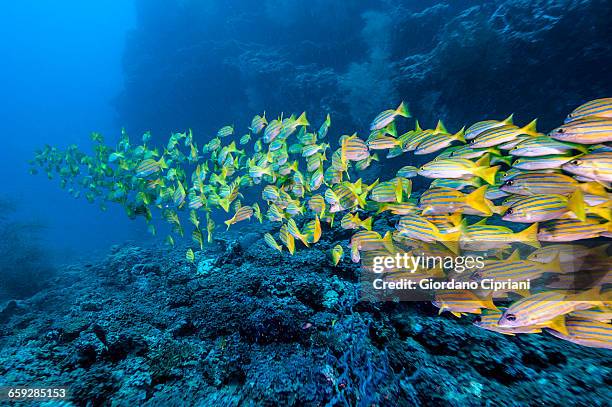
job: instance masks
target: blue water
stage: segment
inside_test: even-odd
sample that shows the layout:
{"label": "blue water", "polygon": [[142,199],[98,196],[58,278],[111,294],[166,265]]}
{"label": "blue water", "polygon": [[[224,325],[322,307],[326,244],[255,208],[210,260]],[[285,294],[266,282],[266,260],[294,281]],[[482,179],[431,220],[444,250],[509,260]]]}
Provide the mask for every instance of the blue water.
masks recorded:
{"label": "blue water", "polygon": [[0,162],[0,170],[4,178],[2,194],[18,201],[18,217],[25,220],[36,220],[47,225],[43,238],[60,260],[68,256],[86,257],[106,250],[109,245],[127,239],[139,238],[142,231],[126,218],[120,208],[112,207],[103,217],[97,207],[73,199],[58,187],[58,181],[50,182],[43,176],[32,177],[28,173],[28,162],[34,151],[46,143],[64,147],[70,144],[88,145],[90,132],[97,131],[106,134],[109,140],[116,138],[121,128],[113,102],[124,83],[121,63],[126,35],[135,23],[135,9],[132,1],[114,0],[97,3],[74,1],[53,2],[42,0],[28,0],[17,2],[4,2],[0,19],[0,53],[2,60],[0,67],[0,86],[2,90],[0,130],[3,148],[3,158]]}

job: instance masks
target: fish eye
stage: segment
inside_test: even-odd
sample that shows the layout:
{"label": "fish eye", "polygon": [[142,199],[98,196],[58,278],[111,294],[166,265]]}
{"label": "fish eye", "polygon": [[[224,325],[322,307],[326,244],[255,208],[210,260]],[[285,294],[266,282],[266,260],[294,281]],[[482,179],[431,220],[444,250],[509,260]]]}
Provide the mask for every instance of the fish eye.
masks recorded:
{"label": "fish eye", "polygon": [[505,181],[504,185],[508,186],[512,186],[514,182],[512,181],[514,180],[509,180]]}
{"label": "fish eye", "polygon": [[560,128],[556,131],[559,133],[564,133],[564,129],[562,128]]}
{"label": "fish eye", "polygon": [[511,322],[516,320],[516,316],[513,314],[507,314],[505,317],[506,320],[511,321]]}
{"label": "fish eye", "polygon": [[577,166],[581,164],[581,161],[579,160],[573,160],[569,163],[572,165],[573,165]]}
{"label": "fish eye", "polygon": [[508,208],[506,212],[506,214],[512,214],[514,212],[512,208]]}
{"label": "fish eye", "polygon": [[482,320],[483,319],[479,316],[477,316],[474,320],[475,323],[480,323]]}

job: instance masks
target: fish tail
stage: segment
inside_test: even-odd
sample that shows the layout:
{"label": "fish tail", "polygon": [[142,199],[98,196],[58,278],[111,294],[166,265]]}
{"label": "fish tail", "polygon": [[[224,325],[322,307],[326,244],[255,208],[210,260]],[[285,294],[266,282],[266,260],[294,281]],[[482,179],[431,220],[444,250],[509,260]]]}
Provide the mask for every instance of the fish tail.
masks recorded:
{"label": "fish tail", "polygon": [[474,170],[474,174],[478,176],[488,183],[488,184],[493,185],[495,184],[495,176],[499,168],[499,166],[496,166],[492,167],[476,167]]}
{"label": "fish tail", "polygon": [[504,124],[511,124],[509,125],[513,124],[513,113],[511,114],[505,119],[503,121]]}
{"label": "fish tail", "polygon": [[538,134],[536,127],[537,123],[537,119],[535,119],[531,121],[531,122],[520,129],[519,130],[522,134],[526,134],[534,136]]}
{"label": "fish tail", "polygon": [[465,203],[472,208],[487,215],[488,216],[492,215],[492,211],[485,199],[486,189],[487,191],[487,185],[483,185],[469,194],[465,198]]}
{"label": "fish tail", "polygon": [[366,230],[371,231],[372,229],[372,217],[369,217],[363,221],[362,222],[361,224]]}
{"label": "fish tail", "polygon": [[576,189],[568,198],[567,206],[569,210],[575,214],[578,219],[584,222],[586,219],[586,210],[582,190]]}
{"label": "fish tail", "polygon": [[515,234],[515,239],[518,241],[523,242],[531,246],[536,248],[540,248],[541,246],[539,242],[537,237],[538,229],[538,223],[534,223],[534,224]]}
{"label": "fish tail", "polygon": [[460,250],[459,245],[460,238],[461,234],[461,231],[454,232],[441,234],[440,232],[437,237],[439,242],[441,243],[455,254],[458,254]]}
{"label": "fish tail", "polygon": [[565,319],[564,315],[561,315],[557,317],[552,319],[553,320],[548,321],[544,324],[545,326],[559,332],[564,335],[568,335],[568,331],[565,323]]}
{"label": "fish tail", "polygon": [[411,117],[411,115],[408,108],[404,102],[402,101],[396,110],[396,113],[401,116],[407,118]]}
{"label": "fish tail", "polygon": [[582,190],[583,192],[594,195],[605,197],[607,197],[607,192],[604,187],[604,186],[597,182],[593,181],[589,182],[579,184],[579,186]]}
{"label": "fish tail", "polygon": [[297,118],[295,123],[298,125],[307,126],[309,125],[309,123],[306,117],[306,112],[304,112]]}
{"label": "fish tail", "polygon": [[387,231],[384,236],[382,240],[383,244],[387,250],[391,253],[397,252],[396,251],[396,249],[393,243],[393,236],[391,232]]}
{"label": "fish tail", "polygon": [[546,268],[545,266],[546,271],[554,273],[561,273],[563,272],[561,266],[560,260],[558,255],[556,255],[551,261],[550,263],[546,264]]}
{"label": "fish tail", "polygon": [[486,298],[482,300],[482,304],[485,308],[497,311],[500,311],[493,301],[492,293],[490,293]]}
{"label": "fish tail", "polygon": [[162,156],[158,162],[159,167],[162,169],[167,169],[168,167],[167,163],[165,161],[164,157]]}
{"label": "fish tail", "polygon": [[609,202],[604,202],[602,204],[588,208],[588,212],[596,215],[608,221],[612,221],[612,215],[611,211],[610,204]]}
{"label": "fish tail", "polygon": [[463,143],[466,143],[466,140],[464,136],[465,131],[465,127],[464,127],[458,131],[454,136],[455,140],[459,141]]}

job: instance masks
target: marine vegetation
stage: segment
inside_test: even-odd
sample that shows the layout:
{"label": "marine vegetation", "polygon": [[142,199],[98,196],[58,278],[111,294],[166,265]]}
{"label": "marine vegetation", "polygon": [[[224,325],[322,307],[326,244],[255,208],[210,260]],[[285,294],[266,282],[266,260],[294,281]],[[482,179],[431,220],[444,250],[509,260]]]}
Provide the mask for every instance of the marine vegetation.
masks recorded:
{"label": "marine vegetation", "polygon": [[[388,278],[430,279],[465,282],[494,278],[511,281],[538,280],[531,291],[509,284],[507,290],[471,290],[452,287],[434,292],[433,305],[457,315],[482,314],[476,326],[505,334],[549,332],[555,336],[584,346],[612,348],[610,299],[607,246],[575,245],[568,242],[610,237],[612,230],[612,203],[609,190],[612,177],[612,97],[588,102],[569,113],[564,123],[547,134],[537,131],[536,119],[520,127],[511,115],[503,120],[485,120],[451,133],[440,120],[434,129],[424,128],[417,120],[411,130],[400,132],[401,120],[411,116],[405,104],[383,111],[372,120],[367,138],[344,134],[334,144],[328,135],[331,124],[330,115],[319,127],[311,128],[305,112],[296,117],[255,115],[247,133],[237,133],[233,125],[223,126],[211,140],[199,147],[191,131],[172,134],[164,148],[153,147],[149,132],[135,145],[124,131],[116,147],[106,145],[101,134],[92,133],[93,155],[86,154],[73,144],[63,151],[49,145],[35,154],[32,172],[43,171],[52,179],[58,173],[62,187],[76,198],[82,196],[105,209],[108,201],[122,204],[130,218],[144,217],[152,234],[157,233],[154,217],[158,213],[172,228],[165,241],[174,247],[176,237],[190,236],[194,246],[186,250],[185,259],[192,264],[206,242],[212,242],[219,214],[224,212],[226,228],[251,220],[279,225],[276,234],[266,233],[262,239],[275,250],[294,254],[299,246],[312,247],[334,223],[353,233],[348,247],[334,246],[328,254],[333,265],[342,262],[346,248],[352,261],[369,271],[375,258],[409,252],[453,259],[471,252],[487,254],[483,269],[460,272],[442,267],[419,267],[408,272],[401,268],[386,269]],[[401,156],[404,166],[386,178],[367,181],[360,175],[375,161],[383,161],[383,151],[387,159]],[[433,180],[425,191],[414,194],[412,178],[419,176]],[[408,153],[437,156],[417,168]],[[393,231],[383,225],[389,219],[396,225]],[[577,280],[587,274],[588,284]]]}

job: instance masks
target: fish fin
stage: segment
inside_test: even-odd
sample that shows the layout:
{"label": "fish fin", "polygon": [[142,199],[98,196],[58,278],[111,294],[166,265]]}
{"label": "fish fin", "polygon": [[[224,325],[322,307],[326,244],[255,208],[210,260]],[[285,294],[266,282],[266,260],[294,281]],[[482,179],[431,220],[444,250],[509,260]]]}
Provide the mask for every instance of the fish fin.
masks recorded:
{"label": "fish fin", "polygon": [[513,124],[513,114],[510,114],[507,118],[502,121],[502,123],[507,124],[511,124],[509,125]]}
{"label": "fish fin", "polygon": [[396,200],[398,203],[402,203],[403,191],[402,179],[396,178],[395,195]]}
{"label": "fish fin", "polygon": [[517,289],[517,290],[512,291],[522,297],[529,297],[531,294],[529,290],[527,290]]}
{"label": "fish fin", "polygon": [[306,117],[306,112],[304,112],[297,118],[295,123],[298,125],[307,126],[309,125],[309,123]]}
{"label": "fish fin", "polygon": [[602,204],[588,208],[589,213],[595,214],[608,221],[612,221],[612,212],[610,206],[610,202],[604,202]]}
{"label": "fish fin", "polygon": [[550,262],[545,265],[546,267],[545,266],[546,271],[554,273],[562,273],[562,267],[560,261],[559,255],[558,254],[554,256],[554,257]]}
{"label": "fish fin", "polygon": [[500,205],[498,206],[493,206],[492,208],[492,212],[499,215],[503,215],[507,210],[510,207],[508,206]]}
{"label": "fish fin", "polygon": [[537,123],[537,119],[535,119],[520,129],[519,128],[520,134],[537,135],[538,133],[536,127]]}
{"label": "fish fin", "polygon": [[499,311],[498,307],[494,304],[492,296],[492,293],[490,293],[486,298],[482,300],[482,304],[485,308],[495,310],[495,311]]}
{"label": "fish fin", "polygon": [[485,199],[485,195],[487,190],[487,184],[478,188],[466,196],[465,197],[465,203],[472,208],[488,216],[492,215],[492,211]]}
{"label": "fish fin", "polygon": [[586,219],[586,213],[583,194],[581,190],[577,188],[568,198],[567,205],[569,210],[575,214],[578,219],[584,222]]}
{"label": "fish fin", "polygon": [[540,248],[541,246],[538,240],[537,236],[539,224],[535,223],[530,226],[521,231],[522,232],[515,233],[515,237],[516,241],[522,242],[536,248]]}
{"label": "fish fin", "polygon": [[475,162],[475,166],[478,167],[489,167],[490,163],[490,158],[489,154],[484,154],[482,157]]}
{"label": "fish fin", "polygon": [[448,132],[443,123],[441,120],[438,120],[436,127],[434,130],[434,134],[443,133],[448,133]]}
{"label": "fish fin", "polygon": [[459,243],[461,231],[458,231],[450,233],[438,233],[438,241],[454,253],[457,254],[460,252]]}
{"label": "fish fin", "polygon": [[452,314],[457,317],[460,318],[461,318],[462,315],[460,314],[462,313],[451,311],[450,310],[451,314]]}
{"label": "fish fin", "polygon": [[372,230],[372,217],[369,217],[363,221],[362,222],[362,227],[367,230],[370,231]]}
{"label": "fish fin", "polygon": [[496,166],[492,167],[476,167],[474,170],[474,174],[478,176],[488,183],[488,184],[493,185],[495,184],[495,176],[499,168],[499,166]]}
{"label": "fish fin", "polygon": [[601,299],[601,286],[594,286],[594,287],[576,294],[565,299],[569,301],[580,301],[601,302],[594,299]]}
{"label": "fish fin", "polygon": [[453,214],[449,216],[449,220],[451,224],[452,224],[456,227],[458,227],[462,225],[462,213],[458,211]]}
{"label": "fish fin", "polygon": [[582,189],[583,192],[594,195],[605,197],[608,197],[607,192],[604,187],[604,186],[597,182],[593,181],[590,182],[582,183],[578,186]]}
{"label": "fish fin", "polygon": [[387,231],[383,237],[382,240],[383,244],[387,250],[391,253],[395,253],[396,249],[393,243],[393,236],[391,232]]}
{"label": "fish fin", "polygon": [[466,142],[464,135],[465,131],[465,127],[462,127],[453,137],[454,139],[463,143],[467,143]]}
{"label": "fish fin", "polygon": [[512,253],[506,260],[511,262],[515,261],[519,261],[521,260],[520,255],[520,253],[518,249],[517,249],[512,252]]}
{"label": "fish fin", "polygon": [[408,108],[404,102],[402,101],[396,110],[396,113],[401,116],[407,118],[411,117],[411,115]]}
{"label": "fish fin", "polygon": [[545,326],[550,328],[563,334],[564,335],[568,335],[568,331],[565,323],[565,319],[564,315],[561,315],[549,321],[548,321],[544,324]]}
{"label": "fish fin", "polygon": [[233,217],[232,219],[224,221],[224,223],[227,225],[227,229],[225,230],[229,230],[230,227],[232,223]]}

